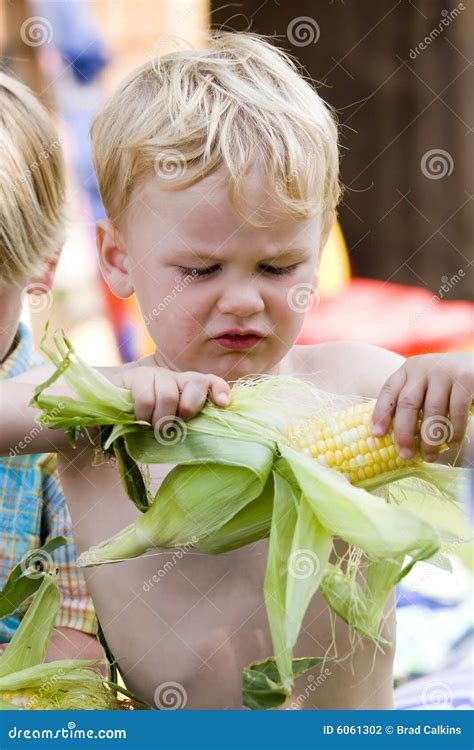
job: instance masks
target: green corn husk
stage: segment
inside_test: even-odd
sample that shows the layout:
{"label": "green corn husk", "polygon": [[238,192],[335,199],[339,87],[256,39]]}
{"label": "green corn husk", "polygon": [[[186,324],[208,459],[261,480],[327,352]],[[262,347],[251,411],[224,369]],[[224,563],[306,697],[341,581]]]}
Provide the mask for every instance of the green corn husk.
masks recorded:
{"label": "green corn husk", "polygon": [[[11,573],[0,596],[2,603],[2,614],[10,613],[35,590],[32,601],[6,649],[0,656],[0,710],[126,710],[150,708],[145,702],[114,683],[104,679],[95,667],[108,663],[106,659],[90,660],[68,659],[45,663],[44,659],[60,603],[60,592],[54,577],[48,573],[40,574],[34,579],[25,576],[26,585],[21,579],[18,565]],[[51,551],[67,541],[62,537],[51,541],[47,550]],[[127,697],[118,698],[121,692]],[[7,598],[11,605],[8,609]]]}
{"label": "green corn husk", "polygon": [[[292,653],[310,600],[319,589],[333,612],[360,634],[383,646],[381,631],[384,611],[393,588],[420,559],[442,565],[443,529],[421,511],[408,483],[417,482],[417,492],[431,494],[446,507],[455,507],[459,483],[467,471],[420,461],[355,485],[340,474],[289,445],[288,428],[307,416],[325,416],[348,405],[348,399],[325,393],[299,378],[267,376],[239,381],[233,386],[231,404],[223,410],[209,401],[197,417],[176,426],[183,433],[179,440],[157,439],[151,426],[137,422],[123,392],[108,382],[99,384],[101,375],[76,358],[70,343],[55,339],[61,358],[55,360],[58,378],[62,373],[79,397],[76,410],[71,398],[60,415],[53,413],[55,399],[43,393],[53,379],[37,388],[32,402],[41,410],[40,422],[71,431],[94,425],[103,427],[102,447],[108,451],[120,450],[129,468],[139,464],[176,464],[152,500],[141,487],[135,493],[123,476],[125,489],[142,513],[132,525],[81,555],[77,563],[86,566],[126,560],[151,550],[186,545],[208,553],[221,553],[269,536],[269,550],[264,589],[265,601],[275,655],[257,670],[260,689],[249,698],[248,688],[255,676],[251,666],[244,676],[244,704],[262,708],[273,707],[290,695],[296,668]],[[300,552],[308,552],[313,568],[308,575],[295,574],[290,567]],[[330,563],[333,538],[340,538],[349,545],[348,559]],[[108,394],[106,419],[102,403],[95,405],[94,392]],[[363,586],[357,580],[363,558],[367,561],[367,577]],[[386,498],[373,493],[385,488]],[[95,372],[88,388],[88,371]],[[400,498],[412,496],[411,504]],[[81,387],[75,388],[76,374]]]}

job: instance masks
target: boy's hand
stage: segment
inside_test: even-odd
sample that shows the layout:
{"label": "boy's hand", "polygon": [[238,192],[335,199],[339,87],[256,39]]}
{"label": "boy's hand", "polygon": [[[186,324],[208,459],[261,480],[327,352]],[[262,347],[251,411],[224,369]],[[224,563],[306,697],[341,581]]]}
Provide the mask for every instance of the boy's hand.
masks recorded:
{"label": "boy's hand", "polygon": [[474,379],[473,356],[469,353],[453,353],[451,354],[430,354],[411,357],[395,372],[387,380],[381,390],[376,403],[372,422],[374,436],[381,436],[385,435],[394,416],[394,437],[399,449],[399,455],[403,458],[410,458],[416,450],[415,441],[419,411],[423,409],[420,437],[420,448],[426,461],[436,461],[442,444],[449,443],[451,448],[458,448],[465,437],[469,413],[474,395]]}
{"label": "boy's hand", "polygon": [[210,391],[214,403],[223,407],[230,403],[230,388],[225,380],[215,375],[190,371],[186,372],[176,372],[156,366],[139,366],[127,369],[113,376],[113,382],[130,390],[135,403],[135,415],[137,419],[148,422],[155,428],[159,427],[163,421],[176,416],[182,419],[188,419],[199,413],[203,407]]}

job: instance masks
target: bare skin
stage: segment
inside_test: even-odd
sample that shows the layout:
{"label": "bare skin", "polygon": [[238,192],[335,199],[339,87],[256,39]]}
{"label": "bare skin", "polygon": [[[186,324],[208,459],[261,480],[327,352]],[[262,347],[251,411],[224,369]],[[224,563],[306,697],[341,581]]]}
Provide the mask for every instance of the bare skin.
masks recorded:
{"label": "bare skin", "polygon": [[[178,683],[177,691],[186,697],[186,709],[241,708],[241,671],[244,666],[273,654],[264,606],[263,588],[268,542],[264,540],[218,557],[188,551],[180,560],[173,551],[120,563],[85,570],[87,584],[96,606],[99,618],[127,686],[157,705],[164,699],[167,682]],[[340,619],[336,620],[334,634],[325,600],[318,593],[310,605],[295,652],[296,656],[325,655],[346,659],[337,664],[330,662],[297,680],[293,696],[286,707],[306,709],[363,708],[379,709],[392,707],[392,665],[394,646],[376,654],[372,644],[363,638],[351,658],[346,658],[352,649],[349,629]],[[65,450],[60,460],[61,479],[73,519],[76,543],[80,552],[108,537],[133,521],[139,513],[124,493],[113,463],[91,468],[93,452],[88,447],[78,454]],[[352,346],[341,343],[311,347],[294,347],[281,363],[280,373],[305,376],[324,389],[347,394],[374,395],[369,373],[362,377],[360,364],[355,374]],[[395,641],[395,616],[392,602],[384,633],[388,640]],[[151,467],[155,489],[172,466]],[[390,365],[386,362],[380,377],[389,375]],[[339,541],[336,552],[343,554],[346,546]],[[393,354],[393,368],[403,359]]]}

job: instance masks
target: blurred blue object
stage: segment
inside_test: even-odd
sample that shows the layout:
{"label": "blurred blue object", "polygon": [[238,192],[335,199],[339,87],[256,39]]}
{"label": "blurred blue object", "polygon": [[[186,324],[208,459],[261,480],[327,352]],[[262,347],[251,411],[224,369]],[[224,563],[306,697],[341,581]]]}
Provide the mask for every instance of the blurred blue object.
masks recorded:
{"label": "blurred blue object", "polygon": [[443,671],[414,680],[403,685],[396,689],[394,695],[395,709],[400,710],[472,710],[474,706],[474,686],[472,665],[468,665],[463,668],[457,668]]}
{"label": "blurred blue object", "polygon": [[79,83],[86,84],[91,83],[108,61],[102,39],[90,16],[90,5],[88,0],[33,0],[32,5],[37,15],[46,18],[52,26],[52,38],[50,43],[58,49],[64,61],[70,66],[76,79]]}

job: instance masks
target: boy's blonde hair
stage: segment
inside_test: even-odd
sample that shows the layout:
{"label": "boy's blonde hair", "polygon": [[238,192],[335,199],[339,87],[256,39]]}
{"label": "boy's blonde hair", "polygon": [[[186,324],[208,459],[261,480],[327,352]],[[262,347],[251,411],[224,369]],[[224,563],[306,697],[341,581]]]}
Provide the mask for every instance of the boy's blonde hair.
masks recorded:
{"label": "boy's blonde hair", "polygon": [[134,188],[155,172],[171,190],[188,187],[223,165],[230,176],[229,197],[236,211],[244,218],[236,199],[248,169],[261,162],[278,201],[291,212],[301,216],[311,216],[320,211],[325,215],[332,215],[339,199],[337,126],[331,109],[303,77],[290,57],[263,37],[252,33],[210,32],[208,48],[180,50],[146,62],[125,79],[94,121],[91,131],[93,158],[104,207],[111,221],[118,227]]}
{"label": "boy's blonde hair", "polygon": [[13,283],[18,284],[41,273],[49,260],[64,242],[65,173],[60,140],[46,111],[28,87],[5,73],[0,72],[0,279],[0,288]]}

